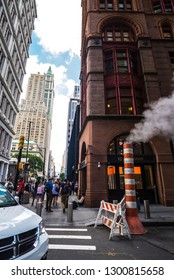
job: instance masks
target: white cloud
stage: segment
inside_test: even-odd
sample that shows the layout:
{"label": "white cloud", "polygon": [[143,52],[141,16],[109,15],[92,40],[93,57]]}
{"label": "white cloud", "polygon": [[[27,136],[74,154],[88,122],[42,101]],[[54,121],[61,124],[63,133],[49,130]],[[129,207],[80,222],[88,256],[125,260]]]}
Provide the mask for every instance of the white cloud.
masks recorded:
{"label": "white cloud", "polygon": [[39,39],[40,39],[40,43],[43,48],[53,54],[57,54],[61,52],[69,51],[76,54],[80,56],[81,31],[81,0],[62,0],[64,1],[52,0],[46,1],[40,0],[36,0],[37,10],[37,19],[35,22],[35,32]]}

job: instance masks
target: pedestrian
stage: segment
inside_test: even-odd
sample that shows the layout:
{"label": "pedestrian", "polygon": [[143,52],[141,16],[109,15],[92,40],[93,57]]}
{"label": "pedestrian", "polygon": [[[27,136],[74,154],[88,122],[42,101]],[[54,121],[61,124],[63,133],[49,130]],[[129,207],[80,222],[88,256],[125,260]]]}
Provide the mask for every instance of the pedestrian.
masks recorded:
{"label": "pedestrian", "polygon": [[43,179],[39,184],[37,189],[36,200],[36,205],[37,207],[37,203],[40,199],[41,202],[43,202],[44,194],[44,189],[45,187]]}
{"label": "pedestrian", "polygon": [[77,200],[78,206],[83,206],[85,201],[85,194],[83,192],[82,195],[78,201]]}
{"label": "pedestrian", "polygon": [[31,206],[35,205],[34,204],[34,202],[36,198],[37,194],[37,190],[38,186],[40,183],[42,178],[41,177],[37,177],[36,181],[34,185],[34,192],[32,194],[32,201]]}
{"label": "pedestrian", "polygon": [[53,207],[57,207],[57,202],[60,189],[60,184],[58,180],[55,180],[54,184],[53,185],[52,193],[53,197],[52,202]]}
{"label": "pedestrian", "polygon": [[65,209],[68,208],[68,202],[70,191],[68,184],[67,185],[67,180],[65,179],[63,183],[61,185],[59,195],[60,193],[61,199],[61,203],[63,211],[63,213],[65,213]]}
{"label": "pedestrian", "polygon": [[73,207],[73,209],[76,209],[79,205],[81,208],[84,204],[85,200],[85,195],[83,192],[82,195],[80,198],[81,199],[77,199],[72,201]]}
{"label": "pedestrian", "polygon": [[21,205],[22,201],[22,196],[24,192],[24,185],[25,187],[24,179],[22,178],[20,178],[18,182],[17,190],[18,192],[19,202]]}
{"label": "pedestrian", "polygon": [[44,191],[46,194],[46,211],[51,212],[53,212],[51,209],[53,195],[52,194],[53,185],[52,178],[49,178],[45,185]]}
{"label": "pedestrian", "polygon": [[34,181],[31,180],[30,182],[29,193],[30,199],[31,197],[33,201],[34,192],[34,188],[35,186]]}

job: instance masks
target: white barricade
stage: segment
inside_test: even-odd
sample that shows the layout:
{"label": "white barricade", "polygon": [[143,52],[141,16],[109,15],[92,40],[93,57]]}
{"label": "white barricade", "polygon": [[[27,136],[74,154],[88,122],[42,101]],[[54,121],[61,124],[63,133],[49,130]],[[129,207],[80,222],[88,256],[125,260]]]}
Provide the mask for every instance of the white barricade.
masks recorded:
{"label": "white barricade", "polygon": [[100,207],[95,223],[94,227],[96,228],[99,223],[99,222],[103,224],[111,229],[109,237],[109,241],[110,240],[115,236],[120,236],[120,235],[124,236],[128,236],[129,239],[131,239],[131,236],[129,228],[125,217],[126,205],[125,200],[125,196],[120,203],[116,204],[109,203],[101,200]]}

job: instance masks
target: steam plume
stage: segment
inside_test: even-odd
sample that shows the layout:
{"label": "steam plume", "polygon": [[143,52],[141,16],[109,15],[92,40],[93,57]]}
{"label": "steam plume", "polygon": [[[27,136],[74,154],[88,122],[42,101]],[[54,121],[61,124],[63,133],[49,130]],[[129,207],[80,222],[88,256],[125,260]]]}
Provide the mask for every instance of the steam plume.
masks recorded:
{"label": "steam plume", "polygon": [[149,141],[152,137],[159,135],[167,136],[174,135],[174,92],[168,97],[164,97],[150,104],[148,109],[144,111],[143,116],[144,114],[144,119],[135,125],[135,127],[130,131],[130,135],[127,137],[127,141],[130,142],[145,142]]}

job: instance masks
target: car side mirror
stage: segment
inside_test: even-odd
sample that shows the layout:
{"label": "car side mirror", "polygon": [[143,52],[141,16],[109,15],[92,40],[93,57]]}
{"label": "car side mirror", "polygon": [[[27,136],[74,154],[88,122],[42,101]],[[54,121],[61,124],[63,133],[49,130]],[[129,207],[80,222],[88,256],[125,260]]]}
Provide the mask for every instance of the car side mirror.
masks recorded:
{"label": "car side mirror", "polygon": [[17,202],[18,204],[19,202],[19,198],[20,197],[16,196],[14,198]]}

